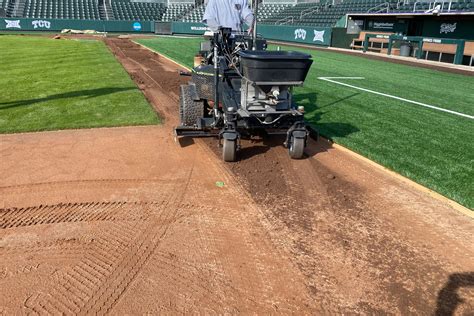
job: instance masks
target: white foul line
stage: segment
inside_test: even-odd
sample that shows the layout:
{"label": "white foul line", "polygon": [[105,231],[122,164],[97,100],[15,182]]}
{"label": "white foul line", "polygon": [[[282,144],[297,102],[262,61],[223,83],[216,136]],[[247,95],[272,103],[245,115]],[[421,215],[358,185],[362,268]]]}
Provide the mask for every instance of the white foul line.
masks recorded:
{"label": "white foul line", "polygon": [[410,100],[395,96],[375,91],[355,86],[349,84],[343,83],[333,80],[334,79],[364,79],[364,77],[318,77],[318,79],[326,81],[359,90],[391,98],[398,100],[403,101],[414,104],[429,108],[448,113],[464,117],[471,119],[474,119],[474,116],[438,107],[430,105],[415,101]]}

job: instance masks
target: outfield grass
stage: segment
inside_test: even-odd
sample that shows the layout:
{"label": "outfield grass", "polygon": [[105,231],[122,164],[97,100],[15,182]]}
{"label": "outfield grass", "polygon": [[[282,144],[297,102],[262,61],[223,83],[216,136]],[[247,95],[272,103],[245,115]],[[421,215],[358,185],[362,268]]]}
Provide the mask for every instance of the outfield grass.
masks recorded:
{"label": "outfield grass", "polygon": [[[290,48],[310,53],[315,60],[304,87],[296,89],[296,98],[299,104],[305,105],[307,121],[328,138],[387,167],[474,210],[474,120],[369,93],[318,79],[318,77],[335,77],[360,76],[366,79],[354,81],[344,80],[339,81],[372,90],[474,116],[474,77],[454,74],[346,55],[334,52],[296,48]],[[153,39],[144,39],[139,42],[174,59],[183,65],[192,66],[194,53],[198,50],[200,39],[195,38],[189,39],[165,37]]]}
{"label": "outfield grass", "polygon": [[13,36],[0,36],[0,90],[0,133],[5,133],[79,128],[158,124],[159,118],[136,86],[122,67],[102,42],[91,40],[55,40],[43,37]]}

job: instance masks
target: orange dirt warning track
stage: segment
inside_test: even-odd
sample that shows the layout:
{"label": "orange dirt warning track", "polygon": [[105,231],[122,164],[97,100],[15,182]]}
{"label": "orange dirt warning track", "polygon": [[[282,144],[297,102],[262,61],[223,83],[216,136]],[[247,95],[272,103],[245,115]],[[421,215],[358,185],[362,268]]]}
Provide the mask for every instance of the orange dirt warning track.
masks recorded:
{"label": "orange dirt warning track", "polygon": [[[474,221],[446,204],[369,164],[322,142],[310,142],[305,160],[292,161],[276,139],[244,141],[241,161],[231,164],[222,163],[215,140],[174,143],[172,129],[177,123],[177,91],[182,79],[177,74],[177,66],[126,39],[107,39],[107,44],[166,122],[161,126],[77,130],[0,136],[0,313],[102,314],[185,313],[295,313],[332,314],[336,313],[469,314],[474,312]],[[225,182],[223,188],[216,185],[217,181]]]}

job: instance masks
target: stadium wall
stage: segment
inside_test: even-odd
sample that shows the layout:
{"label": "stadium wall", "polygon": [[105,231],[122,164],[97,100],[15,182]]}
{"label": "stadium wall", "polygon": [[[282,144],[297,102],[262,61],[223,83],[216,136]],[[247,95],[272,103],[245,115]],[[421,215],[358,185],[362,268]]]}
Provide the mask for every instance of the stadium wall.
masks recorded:
{"label": "stadium wall", "polygon": [[[258,33],[267,39],[274,40],[307,44],[329,46],[331,43],[332,28],[328,27],[291,26],[287,26],[265,25],[263,24],[258,26]],[[202,35],[207,29],[206,25],[201,23],[172,22],[172,34],[183,34]]]}
{"label": "stadium wall", "polygon": [[[92,20],[45,19],[7,18],[3,18],[0,24],[0,30],[7,31],[60,31],[64,29],[93,30],[102,32],[147,33],[155,33],[155,22],[151,21],[114,21]],[[258,32],[267,39],[274,40],[316,45],[330,46],[331,42],[332,29],[328,27],[287,26],[264,25],[259,25]],[[202,35],[207,29],[206,24],[198,23],[171,22],[171,34]]]}
{"label": "stadium wall", "polygon": [[64,29],[91,30],[106,32],[124,32],[129,33],[133,32],[140,33],[147,33],[154,32],[155,26],[154,22],[148,21],[114,21],[92,20],[79,20],[57,19],[40,19],[6,18],[2,18],[0,25],[0,30],[15,31],[60,31]]}
{"label": "stadium wall", "polygon": [[346,49],[350,48],[350,46],[353,40],[359,36],[359,34],[350,34],[348,33],[346,28],[342,27],[334,27],[336,28],[332,28],[332,32],[331,47],[343,48]]}

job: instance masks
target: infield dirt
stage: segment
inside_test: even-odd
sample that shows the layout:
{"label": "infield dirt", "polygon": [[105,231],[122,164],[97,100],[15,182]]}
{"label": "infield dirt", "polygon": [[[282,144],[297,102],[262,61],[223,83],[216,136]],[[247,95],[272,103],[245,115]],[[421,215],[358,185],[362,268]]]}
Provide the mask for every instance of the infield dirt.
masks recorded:
{"label": "infield dirt", "polygon": [[[106,39],[107,44],[164,120],[163,126],[77,130],[0,136],[0,196],[0,313],[93,313],[136,314],[165,312],[248,313],[319,313],[469,314],[474,312],[474,221],[445,203],[322,141],[309,141],[306,160],[290,160],[279,139],[244,141],[238,163],[223,164],[214,138],[174,143],[172,129],[177,123],[178,88],[186,79],[178,76],[177,65],[125,39]],[[215,182],[225,182],[222,188]]]}

